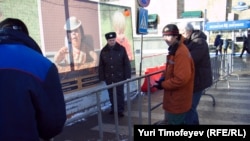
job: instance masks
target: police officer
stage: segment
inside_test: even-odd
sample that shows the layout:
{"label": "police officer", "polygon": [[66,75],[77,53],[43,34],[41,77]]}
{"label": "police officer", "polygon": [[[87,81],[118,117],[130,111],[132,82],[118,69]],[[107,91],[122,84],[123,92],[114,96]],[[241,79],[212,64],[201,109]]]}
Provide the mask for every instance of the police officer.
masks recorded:
{"label": "police officer", "polygon": [[[121,81],[131,78],[131,67],[130,63],[125,47],[116,42],[116,33],[114,32],[110,32],[105,34],[105,37],[107,41],[107,43],[103,48],[100,53],[99,68],[98,73],[99,71],[99,77],[100,81],[105,81],[107,85]],[[117,96],[118,110],[118,116],[123,118],[124,114],[124,85],[120,85],[116,87]],[[113,89],[111,88],[112,89],[108,89],[110,102],[111,102],[111,109],[110,114],[114,114],[114,104],[113,93]]]}

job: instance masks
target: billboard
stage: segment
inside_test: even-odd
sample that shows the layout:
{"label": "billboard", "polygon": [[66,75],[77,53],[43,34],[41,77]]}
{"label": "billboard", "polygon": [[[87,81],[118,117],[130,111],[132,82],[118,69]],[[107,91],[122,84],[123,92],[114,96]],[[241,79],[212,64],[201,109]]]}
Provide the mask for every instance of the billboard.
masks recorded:
{"label": "billboard", "polygon": [[[131,11],[130,7],[119,6],[106,4],[95,2],[91,2],[87,0],[30,0],[22,1],[10,0],[8,1],[2,1],[0,7],[1,15],[1,19],[8,17],[18,18],[24,21],[28,28],[31,37],[40,45],[44,55],[53,62],[54,62],[58,69],[63,90],[65,97],[75,95],[86,93],[99,87],[105,86],[106,84],[99,82],[98,75],[99,54],[101,49],[106,45],[105,33],[112,31],[117,32],[117,41],[125,47],[130,59],[132,71],[132,74],[135,74],[135,64],[133,44],[132,18],[130,13]],[[83,109],[93,106],[95,100],[95,96],[86,96],[86,97],[67,104],[67,115]],[[104,91],[101,97],[102,101],[108,101],[108,96],[107,91]]]}
{"label": "billboard", "polygon": [[98,83],[97,68],[99,57],[100,44],[99,33],[98,4],[82,1],[41,0],[41,15],[43,32],[44,42],[44,47],[45,55],[51,59],[56,65],[60,74],[60,78],[62,83],[62,88],[65,94],[80,90],[84,88]]}
{"label": "billboard", "polygon": [[43,0],[41,3],[41,12],[43,24],[44,42],[46,56],[50,57],[53,62],[57,65],[62,82],[63,90],[66,94],[75,91],[94,86],[99,81],[97,69],[99,61],[99,54],[101,49],[106,43],[104,36],[105,33],[112,31],[116,31],[117,35],[117,41],[125,47],[129,55],[134,73],[135,71],[132,36],[132,25],[131,16],[124,16],[124,9],[131,10],[127,7],[124,7],[102,4],[86,1],[77,1]]}

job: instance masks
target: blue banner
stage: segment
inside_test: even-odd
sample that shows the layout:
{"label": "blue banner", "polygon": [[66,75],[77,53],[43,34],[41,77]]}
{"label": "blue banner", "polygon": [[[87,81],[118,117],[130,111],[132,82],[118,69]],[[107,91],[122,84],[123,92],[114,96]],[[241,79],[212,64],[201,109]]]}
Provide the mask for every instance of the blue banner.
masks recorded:
{"label": "blue banner", "polygon": [[232,30],[245,29],[250,28],[250,20],[238,20],[236,21],[219,22],[207,22],[205,26],[205,30],[207,31],[222,30]]}

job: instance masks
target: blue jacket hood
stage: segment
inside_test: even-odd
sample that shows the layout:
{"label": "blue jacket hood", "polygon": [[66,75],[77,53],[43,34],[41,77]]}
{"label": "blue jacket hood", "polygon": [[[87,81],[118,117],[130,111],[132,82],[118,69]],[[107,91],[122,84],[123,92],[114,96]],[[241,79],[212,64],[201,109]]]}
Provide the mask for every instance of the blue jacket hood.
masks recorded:
{"label": "blue jacket hood", "polygon": [[36,51],[40,53],[41,55],[42,53],[42,52],[40,48],[34,40],[26,34],[22,32],[11,29],[1,29],[0,32],[0,44],[23,44]]}

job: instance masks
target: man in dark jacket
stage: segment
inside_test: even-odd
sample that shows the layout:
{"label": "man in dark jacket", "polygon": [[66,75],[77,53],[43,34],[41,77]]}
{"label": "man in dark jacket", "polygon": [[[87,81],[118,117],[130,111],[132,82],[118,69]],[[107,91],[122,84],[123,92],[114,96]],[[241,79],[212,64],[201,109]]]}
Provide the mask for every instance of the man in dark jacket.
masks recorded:
{"label": "man in dark jacket", "polygon": [[248,50],[249,50],[249,45],[248,47],[249,43],[249,40],[244,34],[243,39],[243,46],[240,56],[241,58],[245,51],[246,51],[250,53]]}
{"label": "man in dark jacket", "polygon": [[63,129],[66,119],[66,114],[64,98],[56,66],[48,59],[43,56],[39,47],[33,39],[29,35],[27,27],[21,20],[17,19],[7,18],[0,23],[0,102],[1,103],[0,110],[0,141],[38,141],[41,139],[47,140],[59,134]]}
{"label": "man in dark jacket", "polygon": [[194,30],[194,28],[191,23],[186,23],[179,28],[181,28],[181,32],[185,39],[185,44],[188,48],[191,54],[194,61],[195,69],[195,74],[194,89],[193,96],[192,107],[186,116],[186,124],[199,124],[199,120],[197,110],[196,110],[200,100],[201,96],[206,88],[210,87],[212,84],[212,72],[210,58],[209,50],[208,45],[206,41],[207,38],[203,31],[198,30]]}
{"label": "man in dark jacket", "polygon": [[[105,81],[107,85],[121,81],[131,78],[131,67],[129,59],[126,50],[123,46],[116,42],[116,33],[114,32],[110,32],[104,35],[107,41],[107,43],[101,51],[100,55],[99,68],[99,77],[100,81]],[[116,87],[117,96],[118,112],[118,116],[123,118],[124,114],[124,85],[120,85]],[[108,90],[109,94],[109,98],[111,103],[111,109],[110,114],[114,114],[114,104],[113,93],[113,89]]]}
{"label": "man in dark jacket", "polygon": [[222,55],[222,51],[223,41],[221,38],[222,37],[219,33],[217,36],[216,34],[216,37],[214,41],[214,45],[216,48],[216,55],[217,57],[219,51],[220,55]]}

